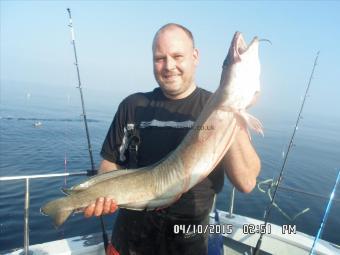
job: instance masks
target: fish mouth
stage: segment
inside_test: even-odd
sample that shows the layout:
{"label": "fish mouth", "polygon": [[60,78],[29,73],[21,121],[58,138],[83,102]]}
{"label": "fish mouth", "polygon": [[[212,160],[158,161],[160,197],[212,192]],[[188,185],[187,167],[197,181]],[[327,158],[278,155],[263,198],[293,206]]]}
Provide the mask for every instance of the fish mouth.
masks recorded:
{"label": "fish mouth", "polygon": [[249,44],[250,45],[247,45],[243,37],[242,33],[237,31],[234,36],[232,44],[233,44],[234,53],[234,57],[238,60],[240,60],[241,55],[242,55],[248,51],[253,45],[259,42],[259,39],[256,35]]}
{"label": "fish mouth", "polygon": [[257,36],[253,38],[253,40],[247,45],[245,41],[241,32],[237,31],[236,31],[233,38],[231,43],[231,47],[229,49],[227,56],[224,61],[222,67],[224,68],[228,66],[229,64],[233,64],[241,61],[243,56],[253,48],[255,48],[256,44],[258,44],[259,40]]}

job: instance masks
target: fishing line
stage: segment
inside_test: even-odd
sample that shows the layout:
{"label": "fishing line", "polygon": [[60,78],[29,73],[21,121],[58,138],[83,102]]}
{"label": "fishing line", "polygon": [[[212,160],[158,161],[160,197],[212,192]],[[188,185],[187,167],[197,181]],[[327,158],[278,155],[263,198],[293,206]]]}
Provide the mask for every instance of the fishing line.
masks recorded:
{"label": "fishing line", "polygon": [[[276,187],[275,187],[273,195],[271,202],[266,211],[265,216],[264,224],[267,226],[267,225],[271,211],[274,206],[278,188],[280,185],[282,181],[284,168],[285,168],[288,156],[290,151],[293,146],[293,143],[296,132],[298,130],[298,126],[300,119],[302,119],[301,115],[307,96],[311,83],[317,62],[319,54],[319,52],[317,52],[314,62],[312,70],[307,86],[303,99],[298,115],[294,128],[293,132],[291,136],[287,151],[284,156],[284,160],[282,165]],[[261,243],[262,245],[262,239],[264,234],[262,231],[258,240],[255,248],[253,252],[254,255],[258,255],[260,251]]]}
{"label": "fishing line", "polygon": [[[79,68],[76,50],[75,39],[72,20],[70,7],[69,9],[68,7],[67,9],[69,16],[69,25],[71,34],[73,49],[74,50],[75,64],[77,72],[78,84],[78,88],[80,93],[82,108],[82,114],[84,122],[85,127],[88,146],[88,150],[91,164],[91,170],[88,170],[87,173],[90,176],[97,174],[93,158],[92,150],[87,122],[84,100],[82,90],[80,76]],[[103,241],[104,245],[104,249],[106,252],[108,245],[108,236],[105,229],[103,218],[104,217],[100,216],[100,220],[102,232]]]}

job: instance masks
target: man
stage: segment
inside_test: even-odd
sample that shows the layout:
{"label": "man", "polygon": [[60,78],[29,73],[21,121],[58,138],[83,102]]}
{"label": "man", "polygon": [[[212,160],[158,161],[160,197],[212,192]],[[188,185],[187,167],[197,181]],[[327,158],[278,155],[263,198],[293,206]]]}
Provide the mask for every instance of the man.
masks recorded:
{"label": "man", "polygon": [[[197,87],[194,78],[196,67],[199,62],[199,53],[194,44],[194,40],[190,31],[179,24],[167,24],[158,30],[154,38],[152,47],[154,76],[160,86],[149,93],[137,93],[125,98],[120,105],[106,137],[101,153],[103,159],[100,166],[100,172],[105,172],[126,167],[130,168],[132,161],[138,168],[155,163],[163,158],[178,146],[200,113],[211,93]],[[260,170],[260,161],[248,137],[247,131],[240,129],[236,135],[235,140],[217,168],[204,180],[182,195],[180,199],[167,208],[147,212],[143,212],[120,209],[113,232],[112,241],[121,254],[189,254],[202,255],[207,253],[207,234],[189,233],[174,234],[174,225],[204,225],[208,223],[208,215],[211,209],[214,195],[223,188],[223,169],[237,189],[243,192],[250,192],[256,184],[256,178]],[[85,217],[96,216],[114,212],[117,208],[115,202],[109,198],[98,198],[96,203],[87,207],[84,213]],[[135,146],[130,146],[131,137],[137,137]]]}

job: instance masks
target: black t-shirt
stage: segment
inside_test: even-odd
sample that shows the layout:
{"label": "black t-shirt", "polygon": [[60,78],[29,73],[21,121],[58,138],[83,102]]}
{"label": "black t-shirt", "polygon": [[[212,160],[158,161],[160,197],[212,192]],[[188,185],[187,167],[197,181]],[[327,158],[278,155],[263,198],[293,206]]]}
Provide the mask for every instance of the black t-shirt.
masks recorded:
{"label": "black t-shirt", "polygon": [[[122,101],[114,118],[102,147],[101,155],[105,159],[123,166],[126,165],[129,157],[128,148],[128,136],[132,133],[127,130],[133,130],[133,133],[139,136],[140,142],[138,149],[138,167],[146,166],[158,162],[179,145],[198,117],[204,106],[212,93],[200,88],[196,88],[187,98],[176,100],[172,100],[164,96],[160,88],[156,88],[152,92],[142,93],[137,93],[129,96]],[[214,194],[222,190],[224,179],[224,173],[221,167],[217,167],[209,176],[181,196],[181,198],[169,207],[164,210],[168,213],[177,217],[194,217],[208,213],[212,204]]]}

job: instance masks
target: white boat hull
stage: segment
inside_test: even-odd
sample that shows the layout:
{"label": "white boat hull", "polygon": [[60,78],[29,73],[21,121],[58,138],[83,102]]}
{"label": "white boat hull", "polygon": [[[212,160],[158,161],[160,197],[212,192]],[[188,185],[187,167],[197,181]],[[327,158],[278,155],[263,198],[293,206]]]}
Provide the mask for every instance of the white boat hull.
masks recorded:
{"label": "white boat hull", "polygon": [[[102,233],[88,235],[70,238],[39,244],[31,245],[29,250],[35,255],[43,254],[46,255],[50,254],[57,255],[105,255],[102,240]],[[282,227],[271,223],[271,233],[264,235],[261,247],[261,250],[270,254],[281,254],[297,255],[309,254],[314,240],[314,237],[298,231],[294,234],[282,234]],[[232,224],[232,233],[228,234],[223,234],[224,238],[224,254],[251,254],[251,247],[255,247],[260,234],[244,234],[243,227],[246,223],[256,226],[263,224],[265,222],[248,217],[233,214],[232,218],[228,217],[228,213],[224,211],[218,211],[220,218],[220,224]],[[318,240],[315,250],[315,254],[330,255],[340,255],[340,247],[323,240]],[[19,249],[5,254],[16,255],[23,254],[23,249]]]}
{"label": "white boat hull", "polygon": [[[280,254],[298,255],[309,254],[314,240],[314,237],[298,231],[296,233],[282,234],[282,227],[271,223],[271,234],[265,234],[262,241],[261,250],[271,254]],[[225,235],[225,237],[246,245],[253,247],[255,247],[260,235],[261,234],[244,234],[243,227],[246,224],[250,224],[255,226],[259,226],[264,223],[263,221],[235,214],[230,218],[228,217],[228,213],[224,211],[218,211],[219,213],[221,224],[232,224],[233,230],[231,234]],[[320,239],[317,243],[315,249],[315,254],[334,255],[340,255],[340,247]]]}

